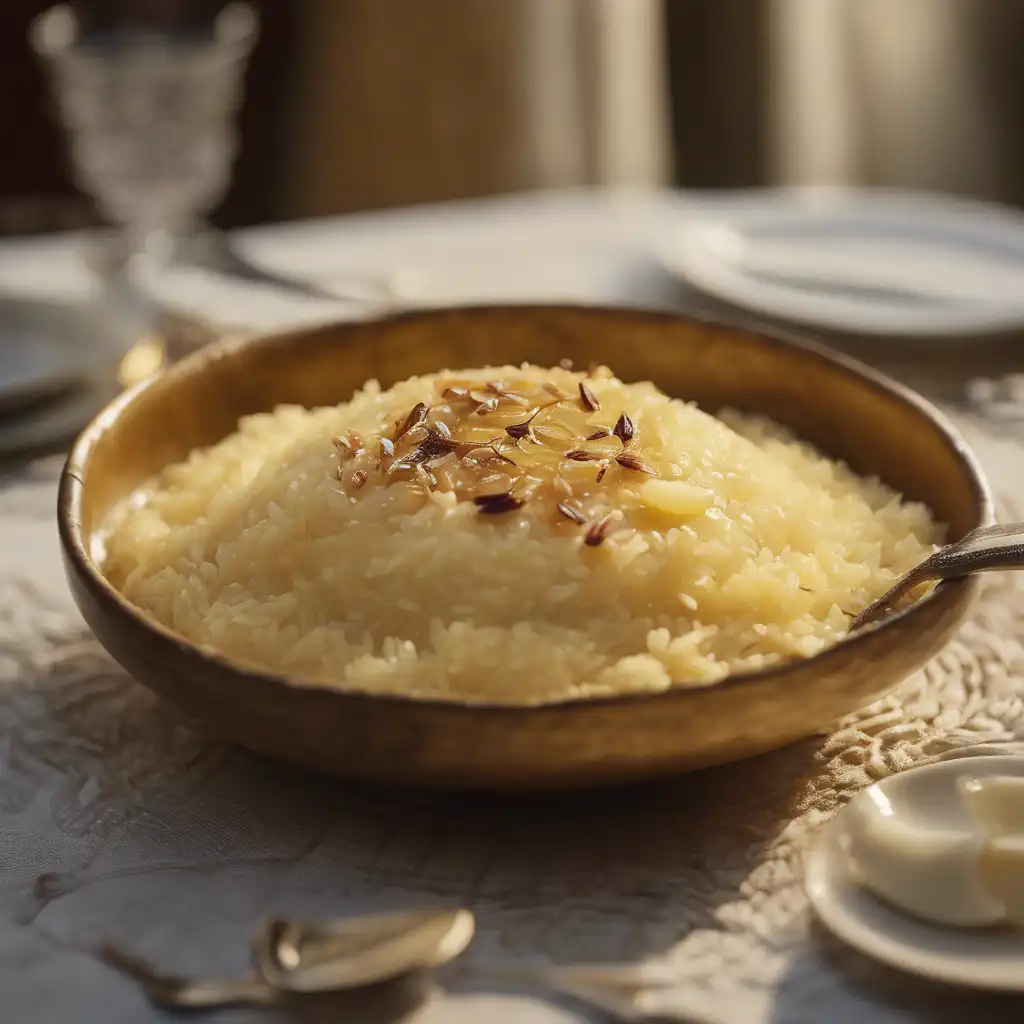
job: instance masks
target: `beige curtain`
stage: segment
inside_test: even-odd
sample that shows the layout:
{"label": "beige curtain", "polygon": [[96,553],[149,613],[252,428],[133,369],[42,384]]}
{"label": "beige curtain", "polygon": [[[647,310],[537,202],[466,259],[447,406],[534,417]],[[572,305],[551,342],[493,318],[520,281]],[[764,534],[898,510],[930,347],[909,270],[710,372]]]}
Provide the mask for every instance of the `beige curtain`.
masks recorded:
{"label": "beige curtain", "polygon": [[772,0],[771,84],[773,179],[784,184],[876,184],[968,193],[1018,202],[1024,199],[1024,148],[1017,143],[1021,102],[1024,98],[1024,67],[1019,58],[1024,38],[1024,5],[1018,0]]}
{"label": "beige curtain", "polygon": [[670,180],[667,97],[661,0],[305,0],[297,11],[299,25],[287,154],[287,216],[297,217],[530,189],[592,184],[659,184]]}

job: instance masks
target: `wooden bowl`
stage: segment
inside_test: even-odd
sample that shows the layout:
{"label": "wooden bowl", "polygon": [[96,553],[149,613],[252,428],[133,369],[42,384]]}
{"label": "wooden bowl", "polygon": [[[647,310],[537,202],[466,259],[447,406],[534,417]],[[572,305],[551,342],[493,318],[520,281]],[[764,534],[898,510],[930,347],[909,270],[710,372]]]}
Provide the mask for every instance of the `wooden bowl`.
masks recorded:
{"label": "wooden bowl", "polygon": [[75,599],[101,643],[140,682],[197,716],[213,733],[259,752],[350,777],[453,788],[519,789],[563,788],[643,779],[747,757],[807,737],[839,716],[880,697],[937,653],[968,613],[978,585],[971,579],[942,585],[931,598],[809,659],[727,679],[710,687],[522,707],[434,701],[327,688],[252,669],[201,650],[141,614],[112,587],[91,554],[93,534],[111,507],[165,466],[233,432],[239,417],[286,403],[314,406],[343,401],[370,376],[387,386],[413,374],[524,360],[548,366],[567,356],[579,366],[604,362],[626,381],[651,379],[669,394],[695,400],[711,412],[725,405],[768,415],[863,474],[876,474],[908,497],[926,502],[950,528],[951,540],[993,519],[990,497],[978,467],[957,432],[925,400],[863,367],[812,345],[666,314],[585,307],[517,306],[432,310],[216,345],[123,394],[79,438],[67,462],[59,492],[59,526],[67,574]]}

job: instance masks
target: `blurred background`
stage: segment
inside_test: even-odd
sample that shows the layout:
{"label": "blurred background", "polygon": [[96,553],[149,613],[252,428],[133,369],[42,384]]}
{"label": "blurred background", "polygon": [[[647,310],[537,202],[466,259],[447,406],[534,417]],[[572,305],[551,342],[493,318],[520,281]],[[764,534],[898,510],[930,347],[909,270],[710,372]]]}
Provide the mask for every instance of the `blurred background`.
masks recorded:
{"label": "blurred background", "polygon": [[[1017,122],[1024,98],[1024,4],[1016,0],[565,0],[261,0],[261,34],[248,68],[240,121],[241,146],[229,193],[213,220],[226,227],[533,189],[602,184],[673,185],[704,189],[803,184],[892,185],[971,195],[1024,206],[1024,154]],[[0,84],[6,97],[4,154],[0,162],[0,235],[80,227],[97,221],[94,205],[70,184],[60,127],[54,117],[42,70],[25,42],[30,23],[48,4],[43,0],[3,0],[0,4]],[[135,7],[208,17],[223,4],[206,0],[137,0]],[[81,4],[96,16],[134,6],[125,0]]]}

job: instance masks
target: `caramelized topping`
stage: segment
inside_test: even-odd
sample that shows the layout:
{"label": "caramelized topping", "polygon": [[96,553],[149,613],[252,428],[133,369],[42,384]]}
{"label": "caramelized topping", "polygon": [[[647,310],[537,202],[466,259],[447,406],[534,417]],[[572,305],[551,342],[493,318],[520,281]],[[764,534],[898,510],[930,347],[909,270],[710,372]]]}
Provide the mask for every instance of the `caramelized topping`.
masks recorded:
{"label": "caramelized topping", "polygon": [[[601,484],[611,468],[656,477],[658,473],[634,451],[638,435],[633,420],[623,411],[612,427],[587,421],[589,416],[601,410],[601,400],[586,379],[577,382],[578,399],[554,383],[463,380],[437,382],[438,401],[431,405],[419,401],[395,427],[393,438],[382,434],[364,441],[349,431],[334,439],[339,464],[337,475],[350,497],[376,476],[384,486],[406,479],[426,492],[453,492],[459,500],[471,500],[481,515],[496,516],[517,512],[528,503],[547,502],[558,518],[585,529],[583,544],[594,548],[602,543],[621,514],[608,507],[612,492],[593,489],[567,468],[574,463],[597,464],[593,485]],[[618,452],[609,451],[608,440],[613,437],[621,444]]]}

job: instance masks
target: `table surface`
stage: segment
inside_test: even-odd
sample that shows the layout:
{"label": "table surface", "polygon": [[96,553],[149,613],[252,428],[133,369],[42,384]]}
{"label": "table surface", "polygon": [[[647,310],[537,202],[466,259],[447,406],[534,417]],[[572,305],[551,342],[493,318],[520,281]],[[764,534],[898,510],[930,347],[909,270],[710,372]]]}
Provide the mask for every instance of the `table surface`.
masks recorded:
{"label": "table surface", "polygon": [[[442,899],[467,902],[478,914],[479,932],[467,959],[512,964],[656,961],[674,980],[657,998],[681,1020],[738,1024],[845,1024],[1014,1019],[1021,1005],[1005,998],[941,991],[898,977],[841,948],[811,923],[800,883],[801,856],[810,835],[854,790],[897,769],[954,751],[1010,742],[1024,733],[1024,592],[1012,574],[992,579],[977,615],[941,656],[893,697],[836,725],[833,733],[759,759],[639,789],[529,802],[390,792],[314,778],[199,738],[168,708],[130,681],[99,648],[73,609],[61,574],[53,515],[59,461],[50,457],[9,471],[0,490],[0,677],[0,1019],[6,1022],[128,1024],[166,1019],[91,953],[109,939],[173,972],[231,972],[245,969],[247,938],[255,922],[273,914],[319,917],[375,911]],[[262,229],[240,237],[254,256],[277,268],[333,276],[415,271],[433,295],[453,299],[577,299],[694,310],[703,303],[658,268],[652,254],[691,206],[716,201],[659,193],[572,193],[493,200]],[[588,1021],[599,1017],[525,988],[494,989],[455,971],[440,992],[406,1018],[422,1024]],[[344,304],[303,302],[183,271],[166,282],[173,301],[227,323],[273,328],[362,312]],[[90,294],[77,237],[0,243],[0,280],[6,290],[67,299]],[[999,426],[949,405],[981,457],[1010,516],[1024,497],[1024,427]],[[400,1019],[400,993],[359,1002],[312,1003],[275,1011],[225,1010],[216,1021]],[[933,362],[925,349],[900,363],[926,391]]]}

